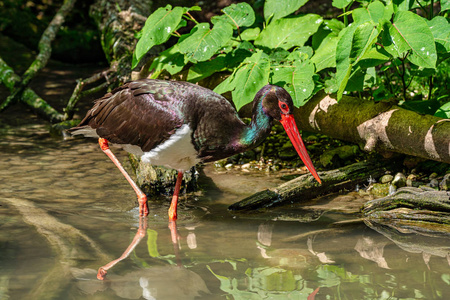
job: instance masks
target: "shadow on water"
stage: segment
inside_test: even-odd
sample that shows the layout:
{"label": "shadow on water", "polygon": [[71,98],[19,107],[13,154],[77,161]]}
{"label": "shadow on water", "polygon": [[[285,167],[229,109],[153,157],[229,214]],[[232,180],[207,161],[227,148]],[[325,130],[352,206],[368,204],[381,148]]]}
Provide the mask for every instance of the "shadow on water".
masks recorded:
{"label": "shadow on water", "polygon": [[[400,232],[386,225],[351,221],[358,216],[337,211],[324,213],[293,206],[281,208],[261,214],[233,215],[226,210],[228,205],[259,189],[275,185],[278,181],[277,177],[218,174],[208,167],[204,172],[216,185],[202,194],[185,196],[181,201],[177,225],[168,223],[167,215],[170,198],[150,202],[150,217],[139,220],[134,192],[93,140],[51,138],[45,125],[22,124],[15,126],[1,124],[0,136],[0,299],[305,299],[320,287],[315,299],[450,299],[450,245],[448,236],[419,235],[413,232]],[[98,269],[121,256],[137,235],[136,242],[125,258],[110,268],[104,280],[97,280]],[[299,222],[299,215],[307,216],[305,222]],[[124,161],[126,154],[115,151]]]}

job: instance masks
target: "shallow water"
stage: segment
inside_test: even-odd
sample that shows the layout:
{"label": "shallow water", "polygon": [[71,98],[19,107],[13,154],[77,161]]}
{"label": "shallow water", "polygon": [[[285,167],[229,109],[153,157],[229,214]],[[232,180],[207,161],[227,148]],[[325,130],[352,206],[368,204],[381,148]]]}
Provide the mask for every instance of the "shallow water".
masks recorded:
{"label": "shallow water", "polygon": [[[320,288],[314,299],[450,299],[450,246],[448,237],[416,236],[412,233],[386,232],[381,234],[360,222],[334,223],[354,219],[359,216],[336,211],[325,213],[301,209],[297,206],[285,207],[261,214],[234,215],[227,211],[227,206],[258,190],[280,183],[277,177],[228,174],[219,174],[206,167],[203,181],[212,180],[201,194],[182,196],[177,223],[171,229],[167,220],[169,197],[149,201],[150,215],[140,221],[133,191],[92,139],[52,138],[45,126],[25,123],[15,126],[1,124],[0,138],[0,299],[306,299],[315,289]],[[139,228],[144,235],[129,256],[109,270],[105,280],[101,281],[96,278],[99,267],[120,256],[132,241]],[[297,222],[298,215],[309,215],[311,222]],[[113,149],[123,162],[126,158],[126,153]]]}

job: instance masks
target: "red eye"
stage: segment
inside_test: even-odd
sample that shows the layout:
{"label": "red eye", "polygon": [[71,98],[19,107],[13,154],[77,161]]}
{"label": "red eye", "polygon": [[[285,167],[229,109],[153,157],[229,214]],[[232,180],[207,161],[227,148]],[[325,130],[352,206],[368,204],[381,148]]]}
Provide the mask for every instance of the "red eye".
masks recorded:
{"label": "red eye", "polygon": [[279,106],[281,110],[283,113],[287,113],[289,112],[289,108],[287,104],[283,102],[279,101]]}

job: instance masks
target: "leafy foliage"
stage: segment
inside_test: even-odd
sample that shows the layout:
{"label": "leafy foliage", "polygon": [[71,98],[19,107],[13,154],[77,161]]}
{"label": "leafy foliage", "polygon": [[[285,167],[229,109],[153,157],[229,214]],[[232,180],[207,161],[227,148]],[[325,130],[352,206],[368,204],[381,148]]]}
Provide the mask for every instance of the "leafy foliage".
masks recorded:
{"label": "leafy foliage", "polygon": [[[211,23],[198,23],[189,12],[200,8],[173,7],[169,5],[154,12],[148,19],[141,33],[133,58],[134,67],[152,46],[164,43],[172,36],[176,37],[176,43],[153,60],[151,65],[152,77],[156,78],[164,72],[174,75],[187,70],[187,81],[197,82],[218,72],[230,72],[230,76],[214,89],[219,93],[231,92],[237,110],[252,100],[256,92],[267,83],[280,85],[290,93],[296,106],[301,106],[316,92],[323,89],[327,92],[336,92],[339,100],[345,94],[356,93],[360,96],[377,101],[388,99],[397,99],[399,104],[411,109],[421,110],[420,106],[411,105],[415,100],[433,102],[432,107],[440,108],[430,112],[440,116],[449,116],[448,100],[449,96],[447,60],[450,56],[450,25],[447,17],[450,1],[441,1],[441,11],[437,13],[431,0],[414,1],[410,0],[333,0],[332,5],[344,12],[336,19],[327,19],[315,14],[295,14],[308,0],[289,0],[285,1],[265,0],[263,17],[256,16],[254,9],[247,3],[233,4],[223,9],[221,15],[213,17]],[[187,35],[178,34],[177,29],[188,24],[186,20],[196,24]]]}

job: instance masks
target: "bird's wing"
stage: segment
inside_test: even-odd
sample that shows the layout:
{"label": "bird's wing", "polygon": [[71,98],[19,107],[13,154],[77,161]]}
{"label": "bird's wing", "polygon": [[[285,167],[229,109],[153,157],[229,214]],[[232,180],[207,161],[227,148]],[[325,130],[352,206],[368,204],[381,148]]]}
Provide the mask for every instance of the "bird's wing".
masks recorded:
{"label": "bird's wing", "polygon": [[78,126],[71,129],[72,132],[90,127],[94,129],[99,136],[108,140],[113,143],[137,145],[144,151],[149,151],[166,140],[174,133],[176,129],[182,126],[183,120],[174,101],[165,95],[173,93],[173,87],[169,84],[163,81],[159,81],[141,80],[128,83],[99,99]]}

